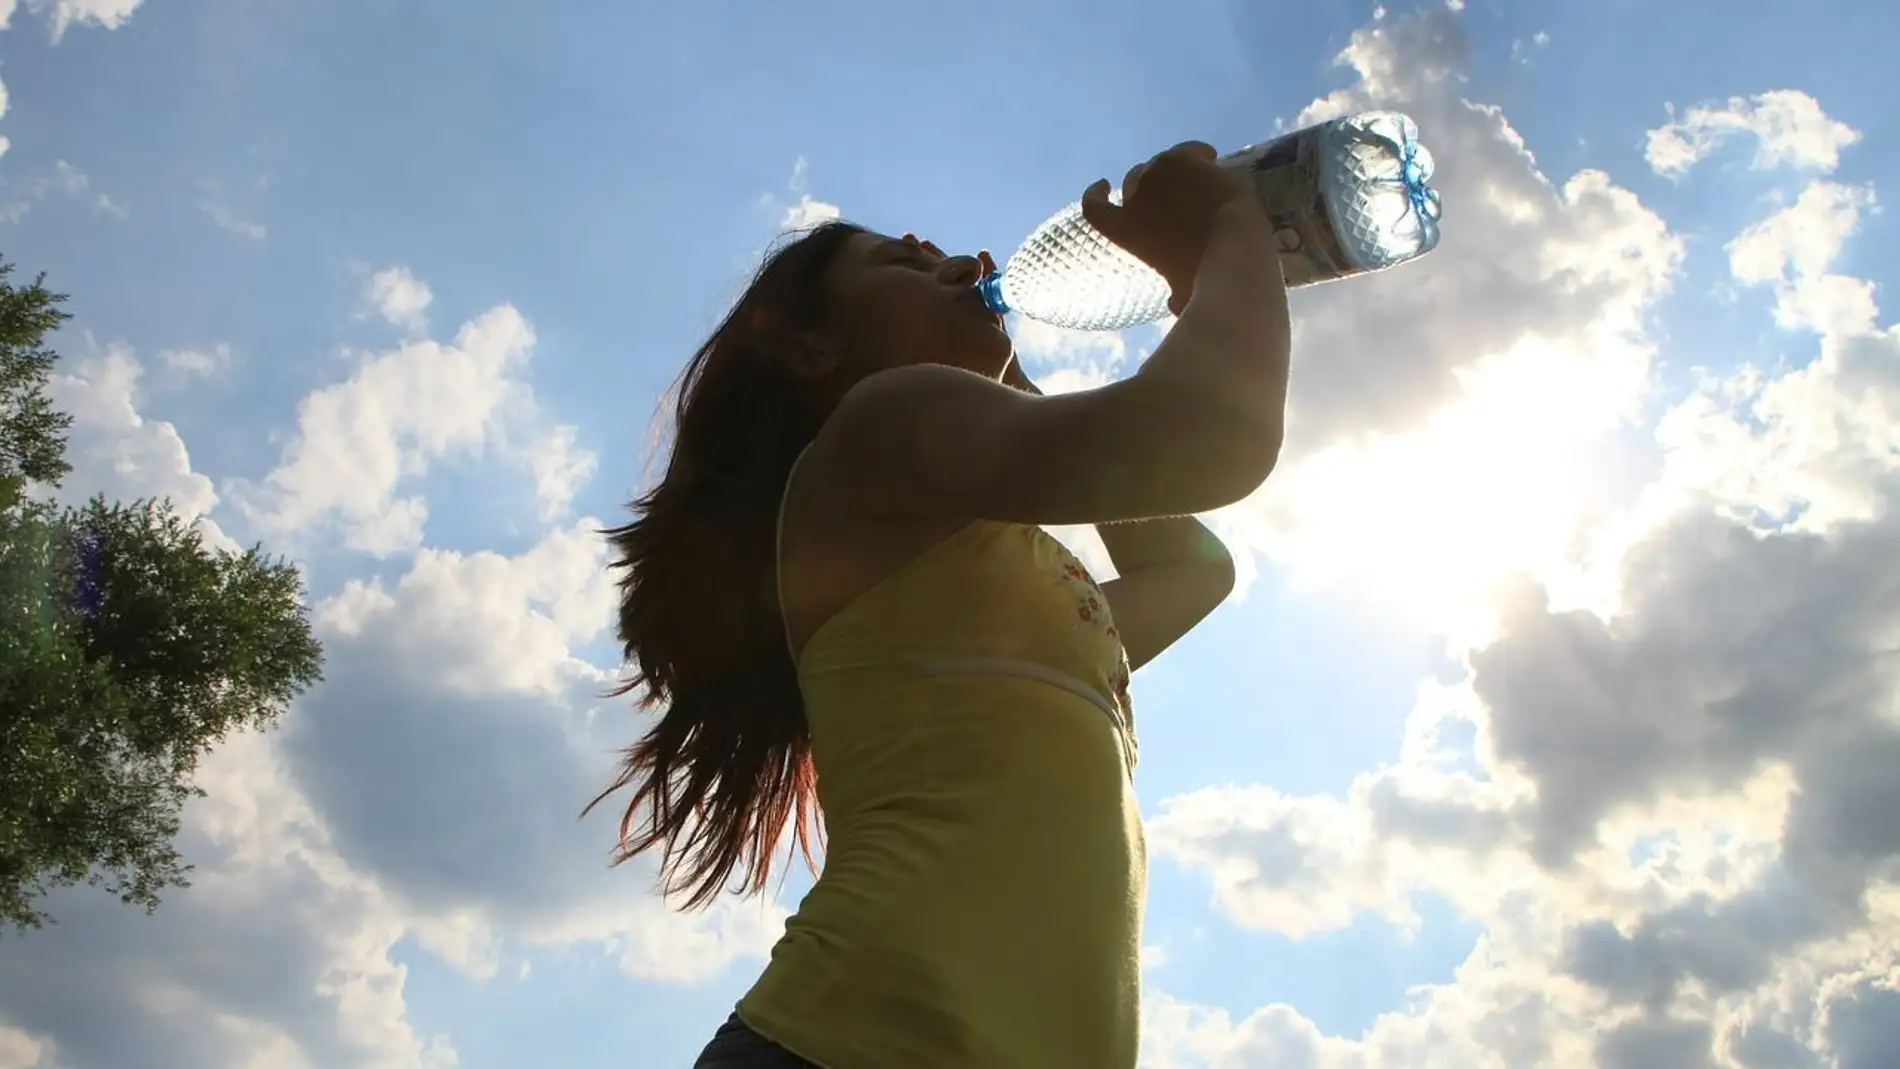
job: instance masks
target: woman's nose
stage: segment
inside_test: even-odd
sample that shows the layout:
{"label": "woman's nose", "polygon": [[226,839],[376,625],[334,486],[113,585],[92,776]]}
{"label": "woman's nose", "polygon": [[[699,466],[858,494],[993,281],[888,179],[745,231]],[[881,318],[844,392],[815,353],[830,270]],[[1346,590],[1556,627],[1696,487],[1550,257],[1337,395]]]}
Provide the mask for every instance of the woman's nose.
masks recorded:
{"label": "woman's nose", "polygon": [[964,287],[974,286],[983,277],[984,271],[982,263],[977,257],[965,255],[944,258],[937,268],[937,276],[943,284]]}

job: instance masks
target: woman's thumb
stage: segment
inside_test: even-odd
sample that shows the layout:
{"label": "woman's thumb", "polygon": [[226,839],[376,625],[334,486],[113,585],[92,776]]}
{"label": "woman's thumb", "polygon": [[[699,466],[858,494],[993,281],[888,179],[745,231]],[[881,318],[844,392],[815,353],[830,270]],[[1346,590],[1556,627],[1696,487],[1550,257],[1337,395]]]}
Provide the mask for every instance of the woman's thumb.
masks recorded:
{"label": "woman's thumb", "polygon": [[1104,235],[1114,240],[1119,232],[1124,209],[1108,200],[1112,184],[1106,179],[1099,179],[1088,187],[1081,199],[1081,210],[1085,220]]}

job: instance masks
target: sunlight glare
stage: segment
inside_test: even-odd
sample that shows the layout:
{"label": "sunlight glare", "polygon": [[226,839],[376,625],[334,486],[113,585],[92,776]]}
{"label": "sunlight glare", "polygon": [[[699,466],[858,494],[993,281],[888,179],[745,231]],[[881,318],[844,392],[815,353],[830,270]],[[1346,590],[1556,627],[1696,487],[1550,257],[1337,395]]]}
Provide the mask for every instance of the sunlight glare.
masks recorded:
{"label": "sunlight glare", "polygon": [[1239,509],[1251,540],[1287,569],[1297,586],[1345,587],[1392,612],[1464,642],[1482,640],[1488,595],[1499,583],[1521,573],[1541,578],[1574,554],[1580,530],[1606,483],[1615,478],[1595,447],[1635,410],[1647,383],[1647,352],[1623,339],[1603,336],[1590,345],[1530,337],[1467,374],[1461,395],[1410,433],[1338,443],[1298,460]]}

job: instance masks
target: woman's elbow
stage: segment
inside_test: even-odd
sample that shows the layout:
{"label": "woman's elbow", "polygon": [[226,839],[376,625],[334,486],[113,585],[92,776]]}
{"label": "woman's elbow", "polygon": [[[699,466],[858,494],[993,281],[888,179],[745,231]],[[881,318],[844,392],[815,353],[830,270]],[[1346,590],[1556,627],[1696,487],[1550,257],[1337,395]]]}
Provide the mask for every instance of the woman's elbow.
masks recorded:
{"label": "woman's elbow", "polygon": [[1277,466],[1283,437],[1277,427],[1264,427],[1256,422],[1251,422],[1231,435],[1210,467],[1211,484],[1208,488],[1213,501],[1205,511],[1234,504],[1250,496],[1259,489]]}

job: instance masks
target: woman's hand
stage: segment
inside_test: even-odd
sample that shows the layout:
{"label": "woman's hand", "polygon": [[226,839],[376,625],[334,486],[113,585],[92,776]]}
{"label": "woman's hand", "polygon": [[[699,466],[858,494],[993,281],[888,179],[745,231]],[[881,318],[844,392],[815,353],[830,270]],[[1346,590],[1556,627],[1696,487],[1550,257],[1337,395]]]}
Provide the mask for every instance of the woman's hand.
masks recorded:
{"label": "woman's hand", "polygon": [[1122,204],[1112,204],[1108,197],[1111,187],[1106,179],[1096,181],[1083,195],[1081,205],[1084,218],[1100,232],[1156,270],[1171,285],[1170,311],[1177,316],[1184,311],[1211,234],[1223,210],[1240,203],[1261,211],[1255,192],[1244,179],[1216,166],[1217,150],[1202,142],[1184,142],[1129,170],[1122,183]]}

